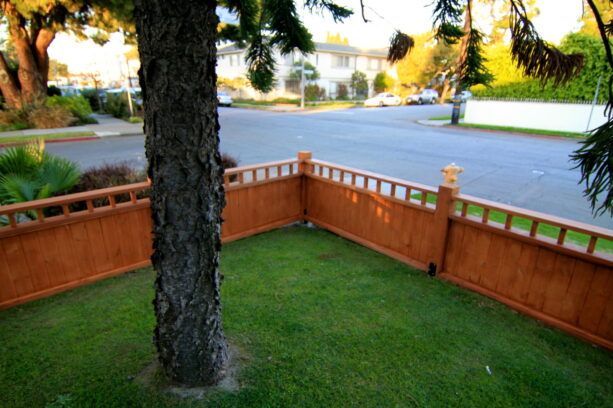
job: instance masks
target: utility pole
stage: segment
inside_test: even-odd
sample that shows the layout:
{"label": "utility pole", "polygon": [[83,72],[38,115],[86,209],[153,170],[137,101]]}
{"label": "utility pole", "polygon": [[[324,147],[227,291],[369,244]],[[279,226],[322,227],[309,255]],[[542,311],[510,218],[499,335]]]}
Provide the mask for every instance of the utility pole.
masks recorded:
{"label": "utility pole", "polygon": [[301,93],[301,97],[300,108],[304,110],[304,103],[305,93],[304,89],[305,79],[305,59],[303,54],[302,56],[301,73],[300,87]]}

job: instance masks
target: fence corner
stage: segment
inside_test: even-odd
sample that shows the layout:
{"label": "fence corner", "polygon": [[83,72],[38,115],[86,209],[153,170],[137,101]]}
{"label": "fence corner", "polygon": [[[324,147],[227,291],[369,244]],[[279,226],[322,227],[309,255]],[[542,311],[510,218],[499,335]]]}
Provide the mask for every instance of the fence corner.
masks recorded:
{"label": "fence corner", "polygon": [[301,202],[300,215],[302,219],[302,222],[306,222],[306,217],[308,213],[307,205],[308,199],[307,179],[305,175],[307,167],[306,161],[312,159],[312,153],[309,151],[299,151],[297,155],[298,163],[298,171],[301,176]]}

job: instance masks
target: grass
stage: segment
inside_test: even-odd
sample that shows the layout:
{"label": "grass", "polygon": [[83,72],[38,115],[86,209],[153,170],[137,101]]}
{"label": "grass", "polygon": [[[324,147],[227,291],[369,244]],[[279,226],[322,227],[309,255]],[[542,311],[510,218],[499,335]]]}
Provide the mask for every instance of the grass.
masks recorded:
{"label": "grass", "polygon": [[[432,117],[427,120],[450,120],[453,118],[450,116],[441,116],[439,117]],[[463,119],[464,117],[464,115],[460,115],[460,119]]]}
{"label": "grass", "polygon": [[149,390],[131,380],[156,357],[151,339],[154,322],[152,307],[154,273],[149,268],[130,273],[5,311],[0,313],[0,396],[3,407],[343,407],[613,407],[613,355],[509,310],[500,304],[435,278],[321,230],[289,227],[225,245],[222,254],[224,327],[228,338],[243,351],[242,390],[235,392],[210,394],[205,401],[179,400],[155,390]]}
{"label": "grass", "polygon": [[539,135],[552,136],[574,138],[584,139],[585,135],[582,133],[555,131],[540,129],[522,128],[503,126],[498,126],[475,124],[466,123],[462,123],[457,125],[462,127],[483,129],[496,130],[529,134],[535,134]]}
{"label": "grass", "polygon": [[62,139],[77,138],[84,137],[95,136],[95,133],[91,131],[84,131],[82,132],[62,132],[46,134],[32,135],[18,136],[14,136],[0,137],[0,144],[7,143],[15,143],[35,141],[43,139],[44,140]]}
{"label": "grass", "polygon": [[[565,242],[569,242],[584,247],[588,247],[590,236],[585,234],[573,231],[568,231],[566,235]],[[557,239],[561,228],[543,224],[540,224],[536,233],[546,236],[550,238]],[[528,219],[519,217],[513,217],[512,223],[512,227],[527,231],[531,231],[532,221]],[[505,225],[507,214],[491,210],[487,219],[491,222],[494,222]],[[604,252],[613,252],[613,241],[598,239],[595,250]],[[468,205],[467,214],[481,218],[484,212],[483,208],[472,205]],[[432,194],[427,194],[427,202],[431,204],[436,204],[436,196]],[[412,194],[410,198],[421,201],[421,193]],[[457,212],[462,210],[462,204],[458,203],[456,208]]]}

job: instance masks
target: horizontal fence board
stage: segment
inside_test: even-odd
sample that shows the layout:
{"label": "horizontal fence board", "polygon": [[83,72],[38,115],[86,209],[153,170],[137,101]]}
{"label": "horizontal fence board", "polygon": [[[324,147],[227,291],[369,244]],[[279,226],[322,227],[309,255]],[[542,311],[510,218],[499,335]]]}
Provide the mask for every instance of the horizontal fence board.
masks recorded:
{"label": "horizontal fence board", "polygon": [[444,277],[472,289],[479,288],[480,292],[514,306],[521,305],[522,310],[531,310],[530,314],[540,319],[547,315],[547,321],[559,327],[576,326],[582,337],[601,345],[610,344],[612,325],[611,309],[613,301],[613,272],[611,268],[593,263],[541,246],[536,241],[532,244],[513,239],[508,235],[502,235],[468,224],[452,221],[449,234],[449,242]]}

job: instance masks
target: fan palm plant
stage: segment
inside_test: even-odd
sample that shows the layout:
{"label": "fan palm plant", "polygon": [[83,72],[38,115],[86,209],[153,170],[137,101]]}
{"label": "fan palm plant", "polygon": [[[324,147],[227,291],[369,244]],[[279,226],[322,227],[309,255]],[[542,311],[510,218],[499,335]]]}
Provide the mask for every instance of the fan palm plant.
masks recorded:
{"label": "fan palm plant", "polygon": [[[4,205],[42,199],[57,195],[69,189],[79,182],[80,174],[79,166],[75,162],[49,154],[44,149],[44,142],[40,142],[8,148],[0,154],[0,205]],[[36,219],[38,215],[34,212],[28,212],[21,215],[31,219]],[[0,220],[0,223],[5,224],[7,220]]]}

